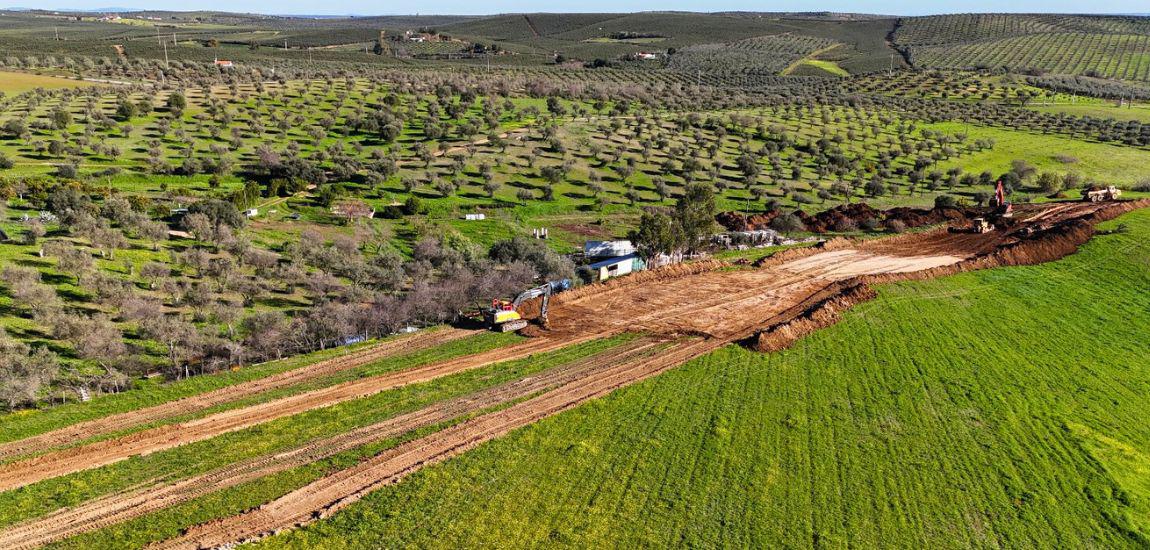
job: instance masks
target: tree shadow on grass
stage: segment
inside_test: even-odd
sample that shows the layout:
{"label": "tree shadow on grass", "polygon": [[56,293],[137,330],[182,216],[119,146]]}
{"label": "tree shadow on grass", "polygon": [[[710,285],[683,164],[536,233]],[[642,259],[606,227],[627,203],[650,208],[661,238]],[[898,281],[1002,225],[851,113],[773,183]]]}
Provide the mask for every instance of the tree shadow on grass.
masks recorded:
{"label": "tree shadow on grass", "polygon": [[281,296],[275,296],[273,297],[262,297],[256,300],[256,303],[260,305],[280,309],[299,308],[310,307],[309,303],[298,299]]}

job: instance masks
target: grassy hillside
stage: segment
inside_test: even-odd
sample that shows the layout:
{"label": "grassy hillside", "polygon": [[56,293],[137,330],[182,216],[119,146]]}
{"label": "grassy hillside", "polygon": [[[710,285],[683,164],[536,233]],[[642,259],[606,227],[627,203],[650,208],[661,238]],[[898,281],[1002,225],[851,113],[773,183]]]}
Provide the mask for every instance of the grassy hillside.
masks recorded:
{"label": "grassy hillside", "polygon": [[881,288],[879,299],[853,309],[839,325],[817,333],[787,352],[763,355],[729,347],[660,377],[540,423],[376,493],[333,519],[265,541],[264,547],[329,548],[392,546],[520,545],[625,546],[649,545],[787,547],[855,546],[976,547],[1144,547],[1150,543],[1150,492],[1141,474],[1150,464],[1150,431],[1143,417],[1150,403],[1147,367],[1150,297],[1143,290],[1150,281],[1150,212],[1140,211],[1102,226],[1118,232],[1098,236],[1074,256],[1043,266],[994,270]]}
{"label": "grassy hillside", "polygon": [[87,82],[56,77],[6,71],[0,71],[0,92],[8,94],[18,94],[39,88],[48,89],[56,89],[91,86],[92,84]]}

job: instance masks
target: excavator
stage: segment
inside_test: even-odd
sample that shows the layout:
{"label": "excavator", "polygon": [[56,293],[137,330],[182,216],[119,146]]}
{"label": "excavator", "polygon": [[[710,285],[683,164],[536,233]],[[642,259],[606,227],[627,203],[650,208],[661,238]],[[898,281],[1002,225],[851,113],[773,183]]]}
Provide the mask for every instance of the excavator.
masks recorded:
{"label": "excavator", "polygon": [[1000,179],[997,183],[994,197],[991,202],[991,206],[995,208],[993,213],[996,218],[1011,218],[1013,215],[1013,206],[1007,198],[1004,186]]}
{"label": "excavator", "polygon": [[492,306],[484,311],[484,318],[487,325],[493,330],[499,332],[508,332],[520,330],[528,326],[528,321],[524,319],[518,310],[524,301],[542,297],[539,319],[540,323],[546,327],[549,302],[551,295],[571,288],[571,282],[568,278],[556,281],[552,281],[523,292],[511,301],[493,299]]}

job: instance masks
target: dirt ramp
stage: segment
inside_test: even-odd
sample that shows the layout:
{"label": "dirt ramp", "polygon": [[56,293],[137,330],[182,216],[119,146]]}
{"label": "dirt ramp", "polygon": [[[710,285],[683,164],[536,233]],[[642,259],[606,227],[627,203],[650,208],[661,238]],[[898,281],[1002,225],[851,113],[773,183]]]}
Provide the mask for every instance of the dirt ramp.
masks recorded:
{"label": "dirt ramp", "polygon": [[844,282],[835,284],[804,302],[801,307],[801,313],[789,319],[770,326],[742,343],[751,349],[762,352],[780,351],[789,347],[798,340],[822,328],[835,324],[840,320],[842,312],[857,304],[874,298],[878,294],[868,285],[861,282]]}
{"label": "dirt ramp", "polygon": [[[963,235],[948,235],[942,230],[862,244],[859,248],[887,252],[899,249],[925,250],[933,252],[948,250],[956,254],[978,249],[978,254],[956,263],[923,269],[861,275],[837,282],[806,299],[799,307],[784,313],[781,320],[771,324],[740,343],[749,348],[764,352],[778,351],[790,347],[799,339],[839,321],[843,312],[857,304],[873,299],[876,295],[871,285],[884,283],[935,278],[970,271],[1012,266],[1035,265],[1061,259],[1074,253],[1096,233],[1095,225],[1140,208],[1150,206],[1150,199],[1100,205],[1070,203],[1041,210],[1027,221],[1016,221],[1009,232],[999,230],[999,236]],[[827,250],[804,249],[774,262],[801,260]],[[844,248],[845,244],[836,244],[834,248]]]}

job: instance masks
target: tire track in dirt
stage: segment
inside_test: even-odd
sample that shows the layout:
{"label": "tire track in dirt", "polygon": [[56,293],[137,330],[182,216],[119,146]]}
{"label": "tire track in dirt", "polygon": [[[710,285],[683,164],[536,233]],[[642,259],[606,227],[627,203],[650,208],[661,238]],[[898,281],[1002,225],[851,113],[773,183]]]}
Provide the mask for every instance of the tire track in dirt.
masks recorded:
{"label": "tire track in dirt", "polygon": [[[773,325],[804,314],[804,303],[814,294],[827,291],[836,283],[864,276],[905,278],[942,274],[959,264],[980,264],[988,247],[1001,251],[1009,235],[999,231],[983,236],[943,237],[936,233],[892,238],[885,245],[897,243],[903,247],[888,253],[880,243],[862,243],[849,249],[799,251],[764,268],[752,270],[690,272],[680,275],[650,276],[641,284],[618,284],[595,294],[586,293],[568,301],[557,300],[552,313],[553,329],[546,338],[537,339],[537,352],[636,329],[668,336],[687,334],[714,334],[706,340],[680,338],[672,348],[649,360],[631,361],[563,386],[503,410],[478,417],[379,454],[361,464],[333,474],[246,513],[194,527],[183,536],[160,544],[166,547],[213,546],[248,540],[327,516],[377,488],[394,482],[425,464],[441,461],[530,423],[664,371],[730,343],[751,336],[764,319]],[[1075,207],[1039,223],[1085,223],[1083,216],[1092,216],[1098,211]],[[458,363],[481,362],[489,352],[454,361]],[[497,352],[504,354],[515,348],[531,348],[531,341]],[[321,402],[356,398],[325,395]],[[1025,225],[1009,234],[1025,234]],[[645,323],[630,322],[640,316]],[[744,310],[731,307],[732,300]]]}
{"label": "tire track in dirt", "polygon": [[360,379],[267,402],[221,412],[191,421],[161,426],[124,436],[60,450],[21,461],[0,465],[0,491],[12,490],[44,480],[110,464],[135,456],[141,456],[187,444],[312,410],[370,396],[391,389],[422,382],[504,361],[523,358],[538,353],[544,353],[600,337],[600,332],[566,338],[538,338],[512,346],[401,371]]}
{"label": "tire track in dirt", "polygon": [[359,500],[375,489],[392,484],[424,466],[445,460],[516,429],[574,407],[588,400],[603,396],[618,388],[649,378],[726,344],[719,340],[682,339],[657,356],[622,363],[597,375],[583,378],[502,410],[477,417],[422,438],[400,445],[354,467],[329,475],[246,513],[194,527],[181,537],[156,544],[156,548],[205,548],[258,539],[282,529],[303,525],[327,516]]}
{"label": "tire track in dirt", "polygon": [[388,357],[426,349],[471,335],[477,331],[448,328],[417,333],[389,340],[336,357],[268,376],[145,408],[114,414],[8,443],[0,444],[0,460],[8,460],[19,456],[43,451],[101,435],[187,414],[271,390],[283,388],[364,365]]}
{"label": "tire track in dirt", "polygon": [[352,449],[391,438],[413,430],[441,423],[581,379],[595,376],[620,363],[651,355],[664,342],[653,338],[639,338],[594,355],[477,392],[451,399],[341,434],[313,441],[294,448],[224,466],[213,471],[172,483],[109,495],[20,524],[0,531],[0,548],[13,549],[35,548],[69,537],[103,528],[189,501],[200,496],[283,471],[315,462]]}

